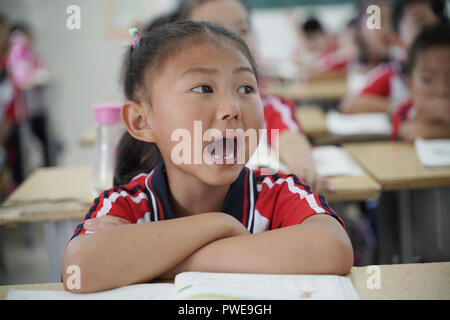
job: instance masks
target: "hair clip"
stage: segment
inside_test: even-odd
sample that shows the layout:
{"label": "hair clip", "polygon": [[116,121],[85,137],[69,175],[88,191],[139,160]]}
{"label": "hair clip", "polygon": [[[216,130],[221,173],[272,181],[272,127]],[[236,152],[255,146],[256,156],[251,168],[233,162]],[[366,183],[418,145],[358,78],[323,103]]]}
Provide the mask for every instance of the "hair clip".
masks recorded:
{"label": "hair clip", "polygon": [[131,45],[134,49],[135,48],[141,36],[139,30],[136,28],[131,28],[127,30],[129,31],[129,33],[132,38],[134,38]]}

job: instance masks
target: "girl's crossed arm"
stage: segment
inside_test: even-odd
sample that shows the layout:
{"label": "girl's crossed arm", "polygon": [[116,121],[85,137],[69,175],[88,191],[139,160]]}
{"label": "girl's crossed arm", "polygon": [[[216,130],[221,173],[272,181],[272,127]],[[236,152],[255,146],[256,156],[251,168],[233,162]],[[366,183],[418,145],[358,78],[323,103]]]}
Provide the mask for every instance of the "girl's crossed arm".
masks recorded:
{"label": "girl's crossed arm", "polygon": [[72,240],[66,248],[63,260],[63,279],[66,289],[70,289],[67,285],[69,275],[64,272],[71,265],[77,265],[81,272],[81,289],[71,289],[75,292],[89,292],[105,290],[120,286],[148,281],[173,268],[179,264],[195,251],[213,241],[231,236],[248,234],[248,230],[234,218],[226,214],[213,212],[170,220],[139,224],[125,224],[119,227],[109,227],[89,235],[80,235]]}
{"label": "girl's crossed arm", "polygon": [[345,231],[334,218],[326,214],[316,214],[306,219],[300,224],[259,233],[248,236],[237,236],[211,242],[195,252],[174,269],[160,276],[163,280],[173,278],[177,273],[185,271],[220,272],[259,273],[292,274],[331,274],[344,275],[349,272],[353,264],[353,251],[351,243]]}

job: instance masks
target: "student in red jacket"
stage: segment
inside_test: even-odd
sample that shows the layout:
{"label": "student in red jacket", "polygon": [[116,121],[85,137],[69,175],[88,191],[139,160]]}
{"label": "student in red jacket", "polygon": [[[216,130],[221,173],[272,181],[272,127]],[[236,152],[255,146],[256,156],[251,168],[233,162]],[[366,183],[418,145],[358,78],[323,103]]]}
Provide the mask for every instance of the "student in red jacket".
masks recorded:
{"label": "student in red jacket", "polygon": [[409,70],[410,98],[402,104],[392,116],[392,139],[401,139],[412,142],[417,138],[450,138],[450,26],[448,22],[444,22],[425,29],[418,37],[410,49],[408,69]]}
{"label": "student in red jacket", "polygon": [[[425,26],[433,24],[438,21],[438,14],[434,12],[432,6],[433,0],[401,0],[395,5],[392,16],[392,24],[394,32],[386,35],[386,39],[392,44],[394,38],[398,38],[397,54],[391,62],[385,62],[381,63],[370,71],[367,76],[366,82],[361,91],[354,96],[348,97],[343,100],[340,106],[341,111],[347,113],[374,112],[393,112],[395,107],[408,97],[408,88],[404,78],[404,66],[406,62],[405,56],[402,52],[407,51],[415,37]],[[382,30],[369,30],[365,32],[382,32]]]}

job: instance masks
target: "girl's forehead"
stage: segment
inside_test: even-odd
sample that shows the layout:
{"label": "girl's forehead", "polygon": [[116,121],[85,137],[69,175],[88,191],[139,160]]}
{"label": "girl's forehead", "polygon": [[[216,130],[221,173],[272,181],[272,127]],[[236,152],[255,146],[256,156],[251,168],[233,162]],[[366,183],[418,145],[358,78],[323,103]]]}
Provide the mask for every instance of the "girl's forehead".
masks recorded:
{"label": "girl's forehead", "polygon": [[168,58],[166,65],[179,73],[188,68],[202,66],[215,67],[237,65],[242,65],[251,67],[250,63],[243,53],[229,41],[216,42],[210,41],[211,42],[205,41],[206,42],[197,43],[179,50],[177,53]]}
{"label": "girl's forehead", "polygon": [[447,72],[450,68],[450,64],[443,64],[442,61],[450,61],[450,46],[435,46],[418,52],[416,60],[416,69],[432,69],[437,72]]}

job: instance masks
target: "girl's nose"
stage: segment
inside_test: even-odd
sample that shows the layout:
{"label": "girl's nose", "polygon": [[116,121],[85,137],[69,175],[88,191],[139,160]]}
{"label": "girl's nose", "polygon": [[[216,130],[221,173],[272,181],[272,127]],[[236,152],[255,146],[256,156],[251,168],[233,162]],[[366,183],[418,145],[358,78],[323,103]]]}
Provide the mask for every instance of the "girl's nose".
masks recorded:
{"label": "girl's nose", "polygon": [[241,117],[241,112],[239,103],[233,97],[229,97],[222,103],[221,103],[217,111],[217,119],[220,120],[233,120],[231,119],[239,120]]}

